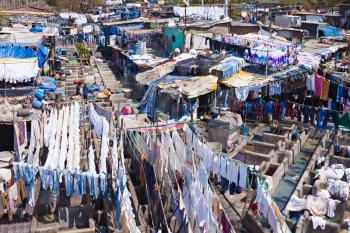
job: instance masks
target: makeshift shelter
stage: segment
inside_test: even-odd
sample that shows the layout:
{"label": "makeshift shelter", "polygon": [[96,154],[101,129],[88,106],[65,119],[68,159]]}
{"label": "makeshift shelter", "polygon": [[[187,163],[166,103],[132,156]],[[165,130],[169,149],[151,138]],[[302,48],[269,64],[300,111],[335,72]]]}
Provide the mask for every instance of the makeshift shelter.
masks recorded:
{"label": "makeshift shelter", "polygon": [[[23,82],[28,82],[39,75],[39,63],[37,54],[33,50],[32,48],[28,47],[21,47],[17,45],[13,46],[9,45],[4,46],[0,47],[0,80],[4,80],[4,81],[12,83]],[[39,61],[42,62],[42,60]]]}

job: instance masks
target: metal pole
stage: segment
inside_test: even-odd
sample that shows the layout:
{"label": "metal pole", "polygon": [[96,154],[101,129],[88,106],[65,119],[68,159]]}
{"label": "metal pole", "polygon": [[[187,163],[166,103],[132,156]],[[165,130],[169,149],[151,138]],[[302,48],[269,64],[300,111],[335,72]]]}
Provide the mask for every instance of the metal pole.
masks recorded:
{"label": "metal pole", "polygon": [[187,24],[187,5],[185,5],[185,28]]}
{"label": "metal pole", "polygon": [[269,38],[267,45],[267,56],[266,60],[265,73],[265,78],[267,78],[268,74],[269,57],[269,44],[271,37],[271,28],[272,24],[271,19],[271,12],[269,9],[269,35],[270,33]]}

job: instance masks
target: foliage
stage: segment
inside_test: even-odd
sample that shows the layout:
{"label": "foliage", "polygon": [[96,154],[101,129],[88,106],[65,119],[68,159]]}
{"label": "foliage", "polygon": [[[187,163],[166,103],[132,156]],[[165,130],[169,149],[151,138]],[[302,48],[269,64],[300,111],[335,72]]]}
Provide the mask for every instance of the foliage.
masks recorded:
{"label": "foliage", "polygon": [[325,5],[326,6],[330,6],[328,7],[335,6],[339,6],[340,3],[341,5],[341,1],[337,0],[323,0]]}
{"label": "foliage", "polygon": [[87,12],[88,9],[93,6],[102,5],[102,0],[46,0],[46,3],[51,6],[58,7],[59,10],[65,10],[77,12]]}
{"label": "foliage", "polygon": [[89,49],[84,45],[86,44],[81,43],[77,43],[76,46],[77,51],[80,57],[83,58],[88,58],[90,56]]}
{"label": "foliage", "polygon": [[57,6],[57,0],[46,0],[46,3],[50,6]]}
{"label": "foliage", "polygon": [[342,2],[338,0],[298,0],[279,0],[279,2],[281,5],[290,6],[302,5],[305,9],[309,10],[310,9],[315,10],[319,8],[320,7],[326,7],[337,6]]}
{"label": "foliage", "polygon": [[279,0],[279,3],[283,5],[289,6],[293,6],[298,4],[299,3],[295,0]]}
{"label": "foliage", "polygon": [[302,2],[302,6],[307,10],[316,10],[316,9],[318,6],[319,5],[317,0],[305,0],[303,1]]}

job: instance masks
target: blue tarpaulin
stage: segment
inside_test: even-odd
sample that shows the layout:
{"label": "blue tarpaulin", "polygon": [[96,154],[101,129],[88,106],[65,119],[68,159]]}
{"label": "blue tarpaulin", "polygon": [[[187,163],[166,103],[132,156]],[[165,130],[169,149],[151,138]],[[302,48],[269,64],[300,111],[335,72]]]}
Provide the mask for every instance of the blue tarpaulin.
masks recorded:
{"label": "blue tarpaulin", "polygon": [[15,45],[14,46],[10,45],[0,45],[0,59],[9,58],[22,59],[33,58],[37,56],[31,47],[26,47]]}
{"label": "blue tarpaulin", "polygon": [[48,50],[45,46],[41,45],[39,46],[38,46],[37,50],[38,64],[39,68],[42,68],[43,67],[45,63],[49,53],[49,48]]}
{"label": "blue tarpaulin", "polygon": [[135,19],[140,17],[141,15],[141,11],[137,10],[139,11],[135,11],[123,12],[121,13],[121,17],[123,20],[130,19]]}
{"label": "blue tarpaulin", "polygon": [[159,79],[152,82],[148,85],[148,88],[142,99],[139,107],[142,112],[146,114],[150,117],[154,117],[154,110],[156,102],[156,98],[157,86],[161,83],[169,83],[173,82],[177,80],[192,78],[194,76],[185,76],[169,75],[165,75]]}
{"label": "blue tarpaulin", "polygon": [[338,28],[331,26],[327,26],[321,25],[319,29],[320,33],[320,36],[327,37],[336,36],[340,36],[340,32]]}
{"label": "blue tarpaulin", "polygon": [[45,27],[37,26],[33,26],[30,30],[30,32],[43,32],[44,28]]}

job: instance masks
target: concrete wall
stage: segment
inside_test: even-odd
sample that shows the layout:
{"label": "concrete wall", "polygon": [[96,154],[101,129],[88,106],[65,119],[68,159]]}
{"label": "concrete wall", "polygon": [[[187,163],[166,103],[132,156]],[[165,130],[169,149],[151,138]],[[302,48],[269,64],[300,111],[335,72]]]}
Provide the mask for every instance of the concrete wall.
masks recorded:
{"label": "concrete wall", "polygon": [[343,145],[347,146],[350,145],[350,138],[343,135],[337,135],[336,137],[336,141],[339,145]]}
{"label": "concrete wall", "polygon": [[166,52],[170,52],[174,50],[175,48],[179,48],[183,53],[184,45],[185,38],[184,33],[182,29],[173,27],[165,27],[163,30],[163,35],[164,43],[163,41],[164,49]]}
{"label": "concrete wall", "polygon": [[244,35],[250,33],[258,33],[259,29],[259,26],[257,25],[255,26],[231,26],[230,29],[230,33],[241,35]]}
{"label": "concrete wall", "polygon": [[340,232],[340,227],[338,224],[332,223],[327,221],[326,226],[327,227],[323,230],[322,230],[318,227],[315,231],[313,228],[313,224],[311,219],[312,218],[308,216],[304,218],[303,217],[301,227],[302,228],[298,227],[295,232],[298,233],[336,233]]}
{"label": "concrete wall", "polygon": [[265,161],[265,162],[269,162],[270,160],[270,156],[265,154],[257,153],[252,151],[246,150],[240,150],[241,153],[245,154],[245,163],[249,165],[259,165],[259,167],[261,163]]}
{"label": "concrete wall", "polygon": [[287,137],[284,135],[279,135],[268,133],[264,133],[262,134],[263,136],[263,141],[267,143],[275,144],[277,142],[282,141],[282,142],[286,141]]}
{"label": "concrete wall", "polygon": [[[272,193],[275,191],[282,178],[285,173],[285,169],[284,164],[270,163],[269,162],[262,173],[266,180],[268,180],[269,188]],[[275,169],[274,173],[272,174],[266,174],[269,170],[270,169]]]}

